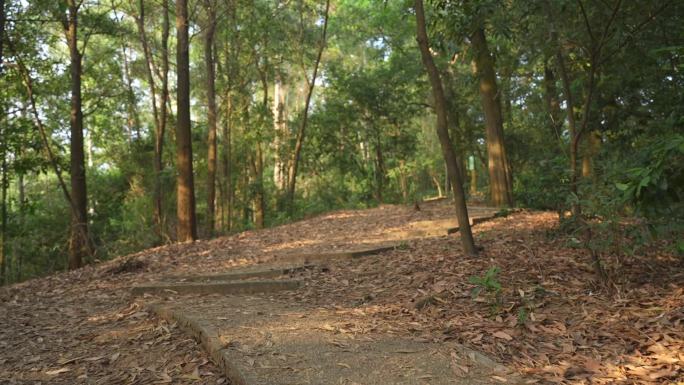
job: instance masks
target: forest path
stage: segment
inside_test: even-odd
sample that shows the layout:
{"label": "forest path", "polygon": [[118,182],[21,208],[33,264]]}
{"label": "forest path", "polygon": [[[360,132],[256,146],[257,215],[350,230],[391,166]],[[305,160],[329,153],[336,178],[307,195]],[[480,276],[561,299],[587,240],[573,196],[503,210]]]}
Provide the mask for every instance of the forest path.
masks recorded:
{"label": "forest path", "polygon": [[[334,272],[342,265],[358,265],[358,260],[375,261],[377,268],[382,268],[384,253],[400,250],[413,240],[446,235],[454,231],[455,223],[449,219],[422,219],[380,229],[337,228],[322,226],[318,232],[304,233],[302,238],[293,242],[305,245],[269,258],[255,258],[261,263],[208,275],[175,275],[163,277],[157,282],[137,285],[132,290],[137,294],[154,294],[152,309],[170,322],[176,322],[199,341],[232,384],[257,385],[316,384],[495,384],[514,381],[511,372],[482,353],[470,350],[457,343],[426,339],[404,324],[387,320],[378,323],[377,315],[383,312],[367,307],[370,296],[349,307],[312,301],[302,291],[316,291],[322,299],[330,288],[316,284],[316,275],[336,275],[340,285],[353,286],[354,274],[341,276]],[[470,209],[472,222],[477,223],[493,218],[496,210],[482,207]],[[329,242],[312,242],[312,238]]]}
{"label": "forest path", "polygon": [[[560,232],[556,213],[524,211],[490,220],[473,228],[477,243],[484,248],[478,257],[463,256],[458,236],[444,235],[443,229],[453,226],[454,208],[447,200],[422,203],[420,212],[406,206],[382,206],[374,209],[336,211],[287,225],[208,240],[163,246],[73,271],[0,288],[0,384],[227,384],[224,372],[185,330],[192,323],[205,327],[218,351],[229,353],[235,332],[245,339],[242,356],[251,370],[282,371],[281,375],[314,374],[317,362],[312,358],[340,350],[340,360],[323,369],[362,385],[365,380],[355,377],[364,365],[357,357],[383,357],[384,352],[405,350],[392,375],[425,376],[416,383],[438,383],[439,367],[464,381],[480,367],[461,346],[484,353],[538,383],[676,383],[684,377],[684,261],[664,247],[625,259],[619,275],[614,276],[617,295],[603,290],[596,283],[589,252],[577,247],[573,235]],[[296,290],[234,295],[181,295],[163,288],[160,294],[131,294],[131,288],[161,283],[235,282],[238,277],[241,282],[265,281],[300,282]],[[288,356],[302,339],[317,341],[327,349],[318,355],[308,350],[291,369],[268,368]],[[492,278],[501,285],[498,301],[486,290],[474,299],[472,277],[482,277],[496,266],[499,272]],[[342,250],[396,246],[379,254],[312,262],[311,255],[339,256]],[[512,378],[491,370],[477,380],[496,382]],[[187,308],[185,320],[169,322],[155,314],[164,312],[170,317]],[[293,326],[293,331],[276,330],[281,324]],[[428,355],[428,367],[416,364]],[[367,361],[367,373],[379,361]],[[292,260],[304,250],[309,257]],[[251,300],[254,312],[244,308]],[[402,243],[401,235],[414,234]],[[385,343],[388,336],[400,342]]]}

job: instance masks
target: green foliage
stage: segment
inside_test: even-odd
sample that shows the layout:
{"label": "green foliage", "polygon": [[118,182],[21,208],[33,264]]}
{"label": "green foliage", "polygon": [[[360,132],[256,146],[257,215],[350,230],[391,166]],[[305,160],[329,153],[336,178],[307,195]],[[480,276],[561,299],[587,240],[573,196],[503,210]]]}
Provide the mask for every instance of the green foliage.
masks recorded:
{"label": "green foliage", "polygon": [[637,154],[638,166],[627,170],[624,180],[616,183],[616,187],[622,193],[621,198],[626,202],[633,206],[637,214],[652,220],[657,220],[667,218],[667,222],[673,225],[680,225],[683,220],[684,208],[684,170],[681,166],[684,162],[684,135],[675,134],[651,143]]}
{"label": "green foliage", "polygon": [[475,286],[472,291],[472,295],[475,300],[480,294],[484,294],[488,303],[492,307],[492,311],[496,313],[501,305],[502,299],[501,294],[502,290],[502,286],[498,279],[498,275],[501,270],[495,266],[488,269],[482,277],[475,276],[471,276],[468,281]]}

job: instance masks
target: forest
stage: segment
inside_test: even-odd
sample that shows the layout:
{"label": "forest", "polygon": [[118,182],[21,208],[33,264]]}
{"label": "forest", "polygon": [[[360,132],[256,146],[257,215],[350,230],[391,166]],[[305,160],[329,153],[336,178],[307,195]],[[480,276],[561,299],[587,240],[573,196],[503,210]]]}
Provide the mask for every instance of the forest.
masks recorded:
{"label": "forest", "polygon": [[0,0],[0,383],[359,384],[466,384],[533,383],[603,384],[616,383],[681,384],[684,377],[684,63],[684,1],[671,0]]}
{"label": "forest", "polygon": [[[683,45],[682,5],[676,1],[636,2],[612,1],[428,1],[417,25],[414,3],[403,1],[286,1],[198,0],[188,2],[115,0],[47,1],[2,1],[2,117],[0,151],[2,158],[2,281],[15,282],[169,243],[268,227],[338,208],[363,208],[385,203],[414,203],[428,196],[456,194],[497,207],[522,207],[556,211],[564,222],[593,228],[596,247],[622,235],[612,230],[627,219],[649,229],[627,236],[639,244],[681,236],[683,215]],[[681,252],[684,245],[680,239],[672,245]]]}

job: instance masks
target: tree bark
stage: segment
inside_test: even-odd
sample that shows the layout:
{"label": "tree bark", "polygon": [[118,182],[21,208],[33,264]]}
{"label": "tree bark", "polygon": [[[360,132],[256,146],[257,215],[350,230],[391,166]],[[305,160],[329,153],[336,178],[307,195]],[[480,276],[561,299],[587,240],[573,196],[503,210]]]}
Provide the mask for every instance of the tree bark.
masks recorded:
{"label": "tree bark", "polygon": [[225,184],[224,192],[225,194],[222,198],[222,204],[226,206],[226,228],[229,232],[232,228],[232,218],[233,194],[232,171],[231,125],[232,107],[231,96],[229,92],[226,92],[225,101],[225,115],[222,130],[222,141],[223,145],[222,160],[223,180]]}
{"label": "tree bark", "polygon": [[205,0],[205,7],[208,14],[208,22],[204,37],[204,49],[206,73],[207,111],[208,132],[207,179],[207,214],[206,232],[209,237],[215,232],[216,182],[217,158],[217,113],[215,87],[215,60],[213,51],[216,22],[216,3],[211,0]]}
{"label": "tree bark", "polygon": [[287,87],[283,82],[280,75],[277,72],[276,76],[274,88],[273,110],[275,135],[274,142],[274,176],[273,174],[274,183],[278,191],[285,190],[286,174],[286,169],[282,154],[282,144],[286,141],[287,130],[286,101]]}
{"label": "tree bark", "polygon": [[167,237],[166,233],[165,218],[163,207],[163,199],[161,174],[163,169],[163,156],[164,140],[168,119],[169,108],[166,101],[169,100],[169,89],[168,82],[169,62],[168,43],[170,31],[169,8],[169,0],[163,0],[162,32],[161,43],[162,75],[162,85],[159,116],[159,123],[155,132],[155,144],[154,167],[155,176],[154,199],[154,214],[158,235],[161,242]]}
{"label": "tree bark", "polygon": [[417,39],[423,63],[428,75],[432,88],[435,104],[435,109],[437,116],[436,128],[444,158],[447,164],[449,177],[450,177],[456,211],[464,252],[471,255],[476,255],[477,253],[469,221],[463,186],[456,155],[452,146],[448,131],[447,105],[441,78],[431,55],[425,23],[425,18],[422,0],[415,0],[415,7],[417,26]]}
{"label": "tree bark", "polygon": [[599,153],[601,144],[601,138],[599,133],[595,130],[587,133],[584,145],[582,157],[582,169],[581,176],[584,178],[588,178],[595,179],[596,175],[594,171],[594,157]]}
{"label": "tree bark", "polygon": [[376,131],[375,140],[375,157],[376,165],[375,169],[376,191],[376,198],[379,204],[383,204],[383,196],[386,173],[384,157],[380,135]]}
{"label": "tree bark", "polygon": [[501,109],[500,93],[497,86],[496,75],[494,68],[494,62],[488,48],[483,28],[478,27],[471,37],[472,45],[475,51],[475,66],[479,80],[479,90],[485,119],[488,160],[488,167],[490,179],[490,197],[492,205],[500,207],[513,205],[509,172],[510,170],[506,154],[503,131],[503,119]]}
{"label": "tree bark", "polygon": [[163,6],[162,37],[162,94],[160,98],[157,97],[157,88],[154,76],[155,68],[154,59],[149,44],[145,28],[145,11],[144,0],[139,0],[138,5],[139,6],[138,15],[135,19],[145,59],[145,71],[150,91],[151,99],[151,104],[155,126],[155,151],[153,164],[155,176],[153,199],[154,212],[153,212],[157,235],[162,242],[165,235],[163,220],[163,195],[161,186],[161,182],[163,139],[167,120],[167,110],[165,101],[168,97],[168,41],[169,31],[168,0],[164,0]]}
{"label": "tree bark", "polygon": [[192,144],[190,106],[189,46],[188,25],[188,13],[187,0],[176,0],[177,56],[177,111],[176,138],[177,142],[176,163],[178,169],[177,182],[177,240],[180,242],[193,241],[197,239],[196,214],[192,157]]}
{"label": "tree bark", "polygon": [[556,54],[564,90],[570,135],[570,171],[571,175],[570,186],[571,193],[576,197],[571,209],[573,217],[579,218],[581,214],[581,206],[577,200],[579,196],[578,186],[581,169],[578,165],[579,151],[580,142],[584,132],[587,128],[589,120],[589,111],[591,104],[595,87],[595,82],[596,70],[592,59],[592,65],[589,71],[587,89],[587,95],[582,108],[582,120],[578,127],[574,114],[575,105],[569,75],[565,66],[564,58],[560,47]]}
{"label": "tree bark", "polygon": [[[0,285],[6,284],[6,267],[7,263],[6,259],[7,219],[7,187],[8,183],[7,178],[7,141],[5,137],[6,133],[5,114],[5,106],[3,102],[0,106],[0,120],[2,120],[2,127],[0,127],[0,138],[4,144],[0,144],[0,149],[2,158],[0,167],[2,175],[0,182],[1,198],[0,217]],[[4,79],[4,49],[5,27],[6,16],[5,15],[5,0],[0,0],[0,77]]]}
{"label": "tree bark", "polygon": [[69,269],[76,269],[82,266],[84,258],[90,255],[91,251],[88,232],[86,174],[84,146],[82,100],[81,91],[82,55],[78,47],[78,14],[80,2],[77,4],[76,0],[68,0],[68,19],[66,27],[66,33],[70,59],[71,93],[70,122],[70,159],[71,191],[72,206],[71,231],[69,246],[69,256],[68,265]]}
{"label": "tree bark", "polygon": [[291,210],[293,205],[295,192],[297,171],[308,121],[308,114],[311,100],[323,51],[326,45],[326,37],[329,18],[330,0],[326,0],[323,29],[318,51],[314,66],[311,82],[308,83],[308,88],[303,113],[302,122],[297,133],[295,145],[289,167],[288,180],[288,198]]}
{"label": "tree bark", "polygon": [[[137,110],[135,93],[133,88],[132,79],[130,72],[127,50],[127,46],[124,41],[122,44],[122,57],[124,69],[123,74],[127,90],[126,100],[128,104],[128,107],[126,123],[128,131],[128,139],[129,147],[131,144],[134,131],[139,139],[140,137],[140,122],[139,115]],[[92,159],[92,157],[88,160]]]}
{"label": "tree bark", "polygon": [[[0,146],[0,156],[2,157],[0,165],[1,178],[0,179],[1,202],[0,213],[1,218],[0,227],[0,287],[6,283],[6,264],[7,266],[6,253],[7,225],[8,221],[7,204],[8,171],[6,144]],[[4,140],[5,130],[1,129],[3,134],[0,138]],[[0,56],[0,65],[2,64],[2,60]],[[2,107],[4,112],[4,104]],[[4,11],[4,4],[2,4],[3,8]],[[3,128],[5,125],[3,121]]]}

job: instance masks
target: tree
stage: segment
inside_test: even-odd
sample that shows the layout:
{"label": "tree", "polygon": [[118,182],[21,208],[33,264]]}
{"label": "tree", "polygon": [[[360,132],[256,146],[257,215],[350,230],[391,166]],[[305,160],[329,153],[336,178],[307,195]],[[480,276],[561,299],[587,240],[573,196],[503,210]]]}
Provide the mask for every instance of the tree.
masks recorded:
{"label": "tree", "polygon": [[330,0],[326,0],[323,22],[322,33],[319,43],[317,55],[314,63],[312,76],[310,81],[305,75],[307,86],[307,92],[304,107],[302,114],[302,121],[296,136],[295,144],[290,161],[288,176],[288,198],[291,206],[294,199],[298,167],[308,122],[308,117],[311,99],[314,89],[323,52],[326,45],[326,37],[329,19]]}
{"label": "tree", "polygon": [[208,145],[207,166],[207,222],[206,229],[207,235],[211,235],[215,230],[216,181],[217,165],[217,112],[215,82],[215,71],[214,40],[216,25],[216,2],[211,0],[205,0],[205,8],[207,15],[207,23],[204,34],[204,52],[206,72],[207,117],[208,129],[208,136],[207,141]]}
{"label": "tree", "polygon": [[91,248],[88,230],[87,207],[86,170],[84,147],[82,101],[81,89],[82,54],[78,46],[78,19],[79,9],[82,3],[75,0],[67,0],[68,13],[63,20],[63,24],[66,36],[70,59],[71,93],[70,128],[70,154],[71,160],[70,165],[71,185],[72,217],[70,245],[69,269],[75,269],[81,267],[83,263],[83,259],[91,254]]}
{"label": "tree", "polygon": [[[6,267],[7,263],[6,256],[7,213],[7,188],[8,183],[7,176],[8,172],[6,144],[5,119],[5,105],[4,100],[0,100],[0,119],[3,127],[0,131],[0,137],[4,143],[0,145],[0,174],[1,172],[0,181],[0,276],[0,285],[4,285],[6,278]],[[4,51],[5,29],[5,21],[6,17],[5,10],[5,0],[0,0],[0,79],[4,79]]]}
{"label": "tree", "polygon": [[487,45],[484,28],[478,26],[471,36],[471,41],[474,51],[474,68],[479,80],[479,90],[484,113],[490,184],[490,201],[495,206],[513,206],[512,187],[512,181],[505,147],[503,129],[503,119],[501,109],[501,93],[497,85],[493,59]]}
{"label": "tree", "polygon": [[442,151],[447,167],[448,177],[450,179],[461,237],[465,253],[473,255],[477,254],[469,221],[462,181],[460,170],[448,131],[447,105],[442,83],[438,70],[433,60],[428,41],[424,9],[422,0],[415,0],[415,7],[417,27],[417,40],[423,62],[431,84],[437,117],[436,128]]}
{"label": "tree", "polygon": [[146,14],[144,0],[138,0],[138,15],[134,16],[136,23],[145,61],[144,69],[150,92],[151,106],[155,129],[154,136],[154,158],[153,165],[154,171],[153,212],[158,238],[163,241],[165,234],[165,229],[163,209],[163,195],[161,180],[161,175],[163,168],[163,156],[164,140],[168,118],[168,110],[167,103],[169,96],[168,76],[169,68],[168,42],[170,30],[169,13],[169,0],[163,0],[162,5],[161,62],[161,95],[157,96],[158,92],[154,75],[156,67],[145,26]]}
{"label": "tree", "polygon": [[192,151],[191,121],[190,114],[190,84],[189,61],[188,9],[187,0],[176,0],[176,9],[177,51],[177,113],[176,136],[177,143],[176,156],[176,165],[178,170],[177,183],[177,238],[179,242],[193,241],[197,239],[196,217]]}

